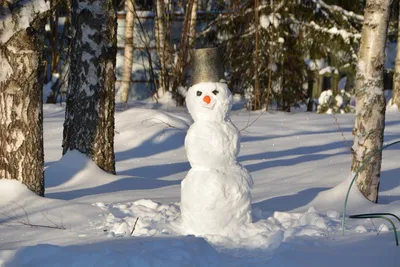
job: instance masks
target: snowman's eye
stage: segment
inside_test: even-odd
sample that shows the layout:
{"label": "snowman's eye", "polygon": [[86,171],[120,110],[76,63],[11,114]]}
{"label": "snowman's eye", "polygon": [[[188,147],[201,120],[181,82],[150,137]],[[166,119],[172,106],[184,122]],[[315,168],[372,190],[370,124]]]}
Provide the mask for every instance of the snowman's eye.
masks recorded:
{"label": "snowman's eye", "polygon": [[198,91],[196,92],[197,96],[201,96],[202,94],[202,92],[200,91]]}
{"label": "snowman's eye", "polygon": [[215,95],[216,95],[220,92],[216,90],[215,90],[211,92]]}

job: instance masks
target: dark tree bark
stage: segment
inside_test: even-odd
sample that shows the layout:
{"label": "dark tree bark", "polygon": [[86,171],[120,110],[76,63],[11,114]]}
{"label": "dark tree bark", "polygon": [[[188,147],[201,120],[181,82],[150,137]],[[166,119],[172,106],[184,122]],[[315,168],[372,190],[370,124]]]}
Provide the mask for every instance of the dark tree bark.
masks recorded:
{"label": "dark tree bark", "polygon": [[75,149],[89,156],[99,167],[108,172],[115,173],[114,140],[115,76],[117,24],[117,1],[107,0],[72,0],[71,25],[73,33],[71,45],[71,56],[69,86],[63,136],[63,153]]}
{"label": "dark tree bark", "polygon": [[[0,133],[0,179],[12,179],[19,180],[31,190],[41,196],[44,196],[44,180],[43,171],[44,167],[42,90],[44,79],[44,32],[46,4],[40,1],[40,7],[24,2],[19,5],[10,5],[5,1],[0,1]],[[24,18],[24,20],[20,20],[20,15],[28,13],[33,14]]]}

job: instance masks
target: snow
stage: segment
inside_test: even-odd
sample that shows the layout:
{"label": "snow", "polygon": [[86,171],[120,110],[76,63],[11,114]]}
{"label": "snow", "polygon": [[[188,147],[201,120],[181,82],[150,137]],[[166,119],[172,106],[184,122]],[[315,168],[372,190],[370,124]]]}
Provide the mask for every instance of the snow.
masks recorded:
{"label": "snow", "polygon": [[260,24],[262,28],[267,29],[268,29],[269,26],[273,26],[274,28],[278,28],[280,24],[281,16],[279,13],[273,13],[266,15],[264,14],[260,16]]}
{"label": "snow", "polygon": [[328,66],[324,68],[319,71],[319,75],[331,74],[332,73],[339,74],[338,70],[336,68],[329,66]]}
{"label": "snow", "polygon": [[269,63],[267,69],[271,70],[272,72],[276,72],[277,70],[277,66],[274,62],[270,62],[272,63]]}
{"label": "snow", "polygon": [[[361,266],[370,267],[381,266],[396,267],[400,261],[399,247],[395,246],[392,228],[387,222],[377,219],[346,220],[345,236],[341,236],[341,216],[344,198],[349,185],[351,160],[350,151],[354,114],[338,114],[337,119],[343,131],[343,137],[331,116],[308,113],[252,112],[241,110],[232,110],[230,118],[241,132],[240,152],[237,159],[250,173],[254,180],[252,192],[252,223],[236,231],[234,235],[214,235],[192,236],[182,224],[180,206],[182,181],[191,167],[185,154],[184,139],[192,119],[186,110],[168,106],[168,110],[134,101],[127,110],[117,105],[115,145],[117,176],[110,175],[97,168],[90,159],[73,150],[61,157],[62,128],[64,119],[64,108],[57,105],[44,105],[44,119],[46,198],[38,197],[17,181],[0,180],[0,266],[257,266],[314,267]],[[373,204],[365,200],[353,185],[346,215],[383,211],[400,215],[399,145],[384,150],[380,189],[379,204]],[[400,139],[399,112],[386,113],[385,143]],[[55,226],[50,228],[28,225]]]}
{"label": "snow", "polygon": [[386,109],[387,111],[398,112],[399,110],[399,109],[396,103],[393,103],[393,98],[392,99],[391,97],[387,103]]}
{"label": "snow", "polygon": [[310,70],[315,70],[313,71],[320,70],[326,67],[327,65],[324,59],[322,57],[321,59],[317,59],[313,60],[309,59],[305,60],[306,64],[309,66]]}
{"label": "snow", "polygon": [[347,76],[345,76],[339,80],[338,87],[339,90],[344,90],[346,86],[347,80]]}
{"label": "snow", "polygon": [[331,90],[326,90],[322,92],[321,93],[318,99],[318,104],[321,105],[329,104],[329,102],[333,94],[333,91]]}
{"label": "snow", "polygon": [[361,38],[361,34],[359,33],[352,33],[347,31],[343,29],[337,29],[336,27],[328,28],[323,27],[317,24],[316,22],[312,21],[309,23],[305,23],[305,25],[310,27],[317,31],[328,33],[331,35],[335,36],[339,35],[345,42],[348,42],[350,38],[359,39]]}
{"label": "snow", "polygon": [[335,97],[336,105],[337,107],[341,107],[342,106],[344,102],[343,97],[342,95],[336,95]]}
{"label": "snow", "polygon": [[397,42],[389,41],[386,42],[385,52],[386,54],[385,59],[385,63],[384,67],[385,69],[394,70],[395,66],[396,55],[397,51]]}

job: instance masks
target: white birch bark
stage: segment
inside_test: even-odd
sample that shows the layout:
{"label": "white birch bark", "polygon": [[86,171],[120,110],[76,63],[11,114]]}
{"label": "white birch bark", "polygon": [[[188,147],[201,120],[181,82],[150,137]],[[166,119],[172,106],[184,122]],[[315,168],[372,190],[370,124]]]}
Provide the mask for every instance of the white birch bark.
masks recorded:
{"label": "white birch bark", "polygon": [[[365,10],[358,64],[355,88],[356,92],[356,112],[355,125],[353,130],[354,140],[352,151],[352,156],[353,160],[351,169],[354,173],[367,158],[376,150],[382,148],[385,123],[385,99],[383,91],[383,68],[385,60],[385,48],[388,24],[390,0],[367,0]],[[377,153],[365,167],[360,172],[357,178],[356,183],[359,189],[366,198],[373,202],[377,202],[379,190],[380,176],[382,153]]]}
{"label": "white birch bark", "polygon": [[397,105],[398,110],[400,111],[400,0],[399,3],[399,9],[398,26],[397,49],[395,64],[395,68],[393,78],[393,84],[392,105]]}
{"label": "white birch bark", "polygon": [[42,90],[44,79],[44,49],[45,45],[44,38],[44,26],[46,22],[45,16],[49,6],[45,1],[38,0],[33,3],[29,1],[20,1],[17,5],[15,1],[0,1],[0,179],[12,179],[19,180],[31,190],[39,195],[44,196],[44,179],[43,172],[44,168]]}
{"label": "white birch bark", "polygon": [[133,43],[134,21],[134,0],[126,0],[126,14],[125,33],[125,37],[124,60],[124,64],[122,81],[121,88],[121,101],[126,104],[128,100],[131,78],[132,73],[133,55]]}
{"label": "white birch bark", "polygon": [[77,150],[91,158],[101,169],[111,173],[115,173],[114,136],[115,82],[115,70],[117,46],[117,1],[109,0],[72,0],[71,17],[71,26],[73,33],[71,44],[71,58],[68,94],[67,96],[63,137],[63,154],[70,150]]}
{"label": "white birch bark", "polygon": [[166,74],[167,76],[166,63],[166,40],[165,35],[166,37],[165,27],[164,22],[165,24],[164,8],[165,10],[164,0],[156,0],[156,11],[155,30],[156,44],[157,52],[159,60],[159,86],[164,90],[162,91],[168,90],[167,79]]}
{"label": "white birch bark", "polygon": [[191,12],[191,18],[189,34],[189,46],[192,50],[193,49],[195,48],[196,34],[196,30],[197,12],[198,0],[194,0]]}

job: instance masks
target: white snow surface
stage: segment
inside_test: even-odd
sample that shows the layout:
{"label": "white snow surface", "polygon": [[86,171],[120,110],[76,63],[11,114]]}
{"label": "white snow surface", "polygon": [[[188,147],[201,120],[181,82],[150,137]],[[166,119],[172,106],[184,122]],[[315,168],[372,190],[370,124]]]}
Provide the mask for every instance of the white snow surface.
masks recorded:
{"label": "white snow surface", "polygon": [[[115,145],[117,175],[106,174],[89,159],[74,150],[61,157],[62,126],[64,119],[64,108],[57,105],[44,105],[44,117],[46,198],[38,197],[17,181],[0,180],[0,266],[251,266],[320,267],[355,266],[372,267],[381,266],[396,267],[400,261],[399,247],[395,246],[392,226],[380,219],[346,220],[345,236],[341,236],[340,224],[344,198],[352,175],[349,170],[351,163],[350,149],[354,114],[338,114],[337,119],[343,131],[343,137],[330,115],[305,113],[264,113],[233,110],[230,117],[242,135],[237,161],[249,171],[254,180],[252,192],[252,222],[236,230],[233,235],[215,234],[191,235],[182,223],[181,208],[181,183],[191,168],[184,147],[186,132],[192,122],[191,117],[184,109],[156,109],[142,104],[130,103],[129,110],[117,105]],[[346,214],[378,212],[391,212],[400,216],[399,145],[384,150],[380,189],[379,204],[373,204],[365,200],[354,186],[351,191]],[[396,112],[386,113],[385,144],[400,139],[400,114]],[[203,191],[207,186],[199,183]]]}

